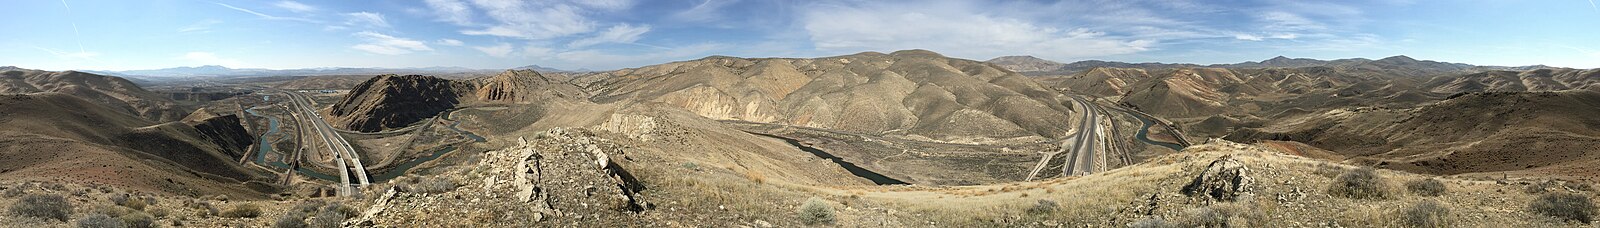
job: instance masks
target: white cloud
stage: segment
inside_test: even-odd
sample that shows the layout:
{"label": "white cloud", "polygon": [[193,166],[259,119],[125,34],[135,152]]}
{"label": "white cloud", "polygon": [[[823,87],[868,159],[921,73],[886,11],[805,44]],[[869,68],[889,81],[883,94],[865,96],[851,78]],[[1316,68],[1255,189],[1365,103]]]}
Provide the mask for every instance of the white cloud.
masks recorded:
{"label": "white cloud", "polygon": [[511,52],[512,52],[514,47],[512,45],[505,43],[501,43],[494,46],[472,47],[491,56],[505,58],[503,57],[508,57]]}
{"label": "white cloud", "polygon": [[295,12],[300,13],[304,13],[313,12],[319,9],[316,7],[293,1],[281,1],[274,4],[274,6]]}
{"label": "white cloud", "polygon": [[1245,33],[1238,33],[1234,34],[1234,38],[1239,40],[1256,41],[1263,41],[1267,39],[1282,39],[1291,40],[1300,37],[1300,35],[1292,33],[1277,33],[1265,35],[1261,35]]}
{"label": "white cloud", "polygon": [[647,25],[641,26],[633,26],[626,24],[618,24],[594,36],[577,40],[569,44],[569,47],[576,48],[580,48],[603,43],[633,43],[639,39],[641,35],[651,30],[651,27]]}
{"label": "white cloud", "polygon": [[440,45],[451,46],[462,46],[465,44],[462,41],[453,39],[441,39],[435,42],[435,43]]}
{"label": "white cloud", "polygon": [[426,0],[425,2],[433,11],[440,21],[450,22],[459,25],[472,25],[472,11],[467,4],[459,0]]}
{"label": "white cloud", "polygon": [[1269,31],[1314,31],[1327,29],[1327,26],[1323,24],[1293,13],[1277,11],[1257,15],[1257,19],[1262,23],[1262,29]]}
{"label": "white cloud", "polygon": [[595,50],[580,50],[563,52],[555,54],[555,59],[569,64],[562,64],[574,67],[592,69],[614,69],[624,67],[634,67],[703,57],[715,51],[726,49],[727,45],[712,43],[706,43],[679,47],[668,48],[663,50],[641,53],[614,53]]}
{"label": "white cloud", "polygon": [[396,37],[374,32],[366,31],[352,34],[367,41],[367,43],[359,44],[351,47],[355,49],[377,54],[390,55],[398,55],[411,53],[417,51],[429,51],[433,50],[424,43],[420,41]]}
{"label": "white cloud", "polygon": [[575,0],[574,3],[590,8],[604,10],[609,10],[613,11],[618,10],[624,10],[632,7],[635,3],[631,0]]}
{"label": "white cloud", "polygon": [[384,18],[382,14],[370,12],[358,12],[354,13],[346,13],[347,20],[345,23],[352,26],[366,26],[382,28],[387,28],[391,26]]}
{"label": "white cloud", "polygon": [[304,18],[290,17],[283,17],[271,15],[266,14],[243,8],[237,7],[230,5],[222,3],[213,3],[221,6],[238,11],[248,13],[260,17],[264,19],[273,20],[283,20],[304,22],[311,23],[321,23],[318,21]]}
{"label": "white cloud", "polygon": [[690,22],[707,22],[722,18],[720,13],[722,8],[733,4],[739,2],[739,0],[704,0],[704,1],[687,10],[681,11],[673,14],[671,18],[676,20]]}
{"label": "white cloud", "polygon": [[218,65],[223,66],[238,67],[242,66],[240,61],[233,59],[220,57],[213,53],[209,52],[189,52],[179,57],[181,59],[189,61],[192,63],[200,65]]}
{"label": "white cloud", "polygon": [[586,33],[593,31],[596,23],[584,16],[585,9],[575,4],[569,4],[557,2],[527,2],[516,0],[473,0],[474,5],[484,10],[487,15],[498,23],[485,28],[463,30],[462,34],[473,35],[486,35],[525,39],[546,39]]}
{"label": "white cloud", "polygon": [[956,57],[982,59],[999,56],[1025,54],[1054,59],[1066,59],[1134,53],[1151,49],[1157,40],[1121,37],[1090,29],[1040,25],[1033,22],[972,11],[981,7],[959,3],[942,2],[923,4],[891,4],[844,6],[824,6],[807,7],[801,23],[818,49],[852,52],[870,50],[888,51],[904,49],[928,49]]}

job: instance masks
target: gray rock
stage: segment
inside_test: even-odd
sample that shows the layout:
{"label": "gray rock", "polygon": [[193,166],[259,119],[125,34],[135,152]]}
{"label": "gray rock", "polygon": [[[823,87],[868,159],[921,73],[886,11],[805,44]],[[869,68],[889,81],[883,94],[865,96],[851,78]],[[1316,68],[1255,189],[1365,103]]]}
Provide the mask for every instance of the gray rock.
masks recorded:
{"label": "gray rock", "polygon": [[1191,197],[1201,197],[1207,200],[1234,201],[1244,195],[1248,195],[1253,182],[1249,169],[1241,162],[1229,155],[1218,159],[1212,162],[1189,183],[1182,188],[1182,193]]}

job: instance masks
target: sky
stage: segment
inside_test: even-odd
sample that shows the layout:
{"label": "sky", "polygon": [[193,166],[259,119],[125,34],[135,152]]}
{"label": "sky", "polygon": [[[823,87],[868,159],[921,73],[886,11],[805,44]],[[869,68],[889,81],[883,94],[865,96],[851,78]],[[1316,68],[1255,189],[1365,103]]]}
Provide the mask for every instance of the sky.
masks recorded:
{"label": "sky", "polygon": [[721,0],[361,0],[299,1],[175,0],[9,0],[0,16],[0,65],[49,70],[127,70],[209,65],[237,68],[406,67],[450,66],[491,69],[536,65],[565,69],[609,70],[696,59],[712,55],[747,57],[817,57],[923,48],[952,57],[979,60],[1012,55],[1029,55],[1060,62],[1092,60],[1213,64],[1263,60],[1277,56],[1324,59],[1385,57],[1403,54],[1418,59],[1485,65],[1517,66],[1538,64],[1579,68],[1600,68],[1600,8],[1591,0],[1362,0],[1328,1],[1272,0],[1123,0],[1067,1]]}

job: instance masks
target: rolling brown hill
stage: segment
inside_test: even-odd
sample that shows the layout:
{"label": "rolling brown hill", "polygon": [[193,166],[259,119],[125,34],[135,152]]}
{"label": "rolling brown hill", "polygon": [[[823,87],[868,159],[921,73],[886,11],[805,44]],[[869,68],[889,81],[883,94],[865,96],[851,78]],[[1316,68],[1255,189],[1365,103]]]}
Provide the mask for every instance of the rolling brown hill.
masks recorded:
{"label": "rolling brown hill", "polygon": [[1592,88],[1600,84],[1600,69],[1592,69],[1586,70],[1559,68],[1550,69],[1549,68],[1523,71],[1504,71],[1498,70],[1481,72],[1454,77],[1442,77],[1434,78],[1425,85],[1431,92],[1442,93],[1452,93],[1498,91],[1551,91]]}
{"label": "rolling brown hill", "polygon": [[1415,108],[1395,109],[1373,108],[1342,109],[1283,119],[1259,128],[1246,128],[1230,133],[1228,140],[1282,140],[1303,142],[1321,148],[1332,150],[1342,155],[1382,167],[1438,174],[1505,172],[1539,173],[1543,175],[1597,177],[1600,160],[1600,115],[1595,115],[1594,107],[1600,107],[1600,92],[1589,90],[1570,90],[1554,92],[1482,92],[1461,94],[1439,102]]}
{"label": "rolling brown hill", "polygon": [[752,59],[716,56],[690,61],[678,62],[602,73],[603,80],[589,85],[595,102],[661,102],[713,119],[785,124],[861,133],[899,135],[940,140],[975,141],[1033,137],[1056,138],[1068,133],[1069,106],[1064,105],[1065,97],[1027,77],[982,62],[950,58],[925,50],[909,50],[885,54],[873,52],[811,59],[775,58]]}
{"label": "rolling brown hill", "polygon": [[188,112],[167,97],[146,90],[123,78],[75,71],[65,71],[59,72],[13,68],[0,70],[0,94],[14,94],[48,92],[62,93],[81,98],[126,113],[159,122],[181,120]]}
{"label": "rolling brown hill", "polygon": [[509,70],[496,75],[468,80],[452,80],[428,76],[412,75],[383,75],[372,78],[356,86],[340,101],[334,104],[326,112],[331,124],[340,128],[368,132],[373,132],[385,129],[403,127],[431,117],[464,103],[494,103],[527,104],[552,99],[584,99],[587,95],[583,90],[565,82],[564,78],[551,78],[531,70]]}
{"label": "rolling brown hill", "polygon": [[[220,116],[189,124],[181,122],[155,123],[66,94],[56,93],[0,95],[0,157],[7,158],[0,165],[0,177],[17,180],[50,180],[77,183],[102,184],[144,191],[195,196],[209,194],[227,194],[251,198],[264,196],[243,184],[262,176],[240,165],[236,161],[250,145],[253,139],[233,115]],[[265,185],[255,184],[257,188]]]}

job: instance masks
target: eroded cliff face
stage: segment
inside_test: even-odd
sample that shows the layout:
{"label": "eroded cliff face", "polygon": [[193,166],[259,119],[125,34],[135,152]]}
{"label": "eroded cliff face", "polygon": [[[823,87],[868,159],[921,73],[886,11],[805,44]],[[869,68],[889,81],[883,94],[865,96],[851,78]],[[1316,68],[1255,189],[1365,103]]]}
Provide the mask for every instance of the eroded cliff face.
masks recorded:
{"label": "eroded cliff face", "polygon": [[245,154],[250,147],[255,141],[255,137],[248,132],[238,116],[229,114],[206,119],[192,125],[201,137],[221,148],[223,152],[235,157]]}
{"label": "eroded cliff face", "polygon": [[380,131],[384,129],[403,127],[421,120],[430,118],[461,103],[460,91],[470,91],[472,85],[429,76],[411,75],[381,75],[355,86],[346,97],[331,107],[328,112],[331,124],[346,129],[367,132]]}
{"label": "eroded cliff face", "polygon": [[810,59],[751,59],[715,56],[702,59],[607,72],[595,77],[606,79],[589,85],[595,102],[656,102],[668,104],[712,119],[749,121],[803,126],[872,134],[895,134],[936,139],[981,141],[997,139],[1037,137],[1050,138],[1062,136],[1071,128],[1068,124],[1070,109],[1065,97],[1021,75],[981,62],[950,58],[929,51],[910,50],[886,54],[870,52],[851,55]]}
{"label": "eroded cliff face", "polygon": [[583,90],[558,78],[549,77],[530,70],[509,70],[496,75],[468,80],[450,80],[430,76],[410,75],[383,75],[375,77],[354,87],[344,99],[334,105],[328,113],[334,126],[346,129],[367,132],[403,127],[435,116],[460,104],[472,103],[528,104],[553,99],[584,99],[588,96]]}

